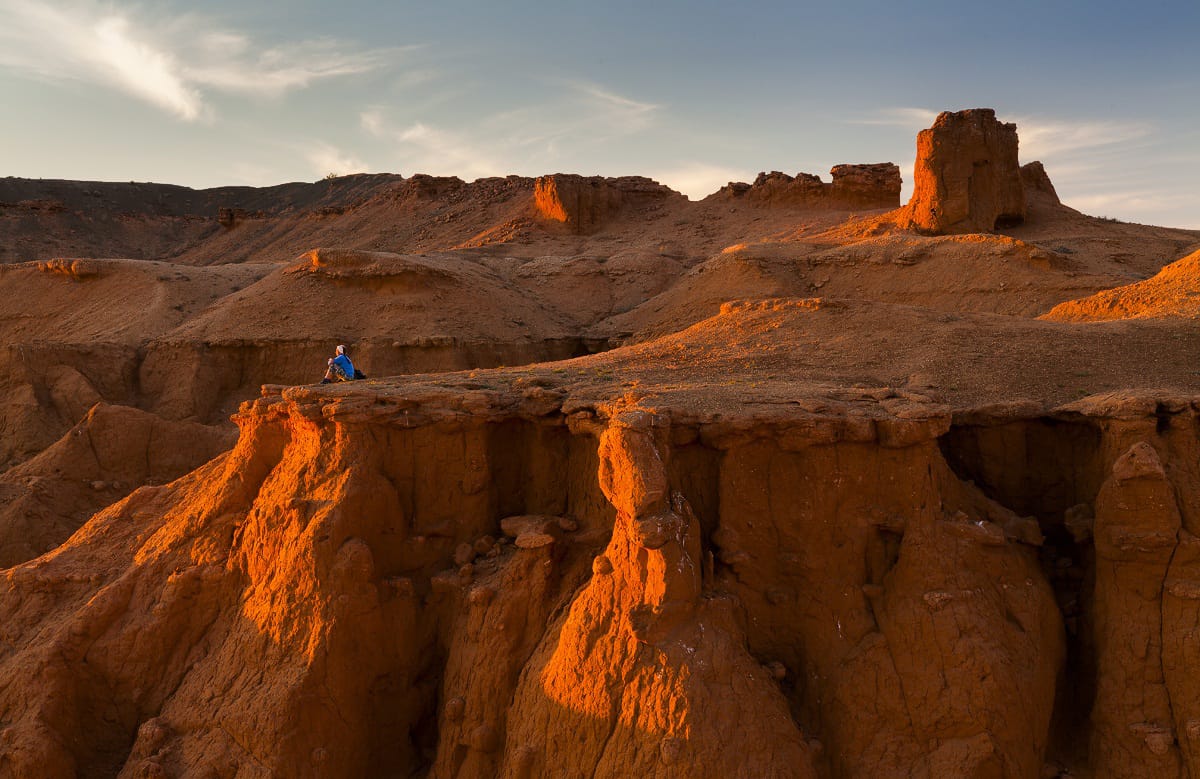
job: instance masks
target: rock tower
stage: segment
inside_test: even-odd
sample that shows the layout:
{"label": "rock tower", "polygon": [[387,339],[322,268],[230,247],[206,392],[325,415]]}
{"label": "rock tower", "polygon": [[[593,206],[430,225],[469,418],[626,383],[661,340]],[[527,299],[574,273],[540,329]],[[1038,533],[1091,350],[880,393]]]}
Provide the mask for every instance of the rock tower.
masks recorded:
{"label": "rock tower", "polygon": [[1022,222],[1026,214],[1026,203],[1018,158],[1018,138],[1015,124],[998,122],[993,109],[972,109],[941,113],[931,127],[918,133],[913,195],[908,205],[909,226],[920,232],[935,234],[986,232]]}

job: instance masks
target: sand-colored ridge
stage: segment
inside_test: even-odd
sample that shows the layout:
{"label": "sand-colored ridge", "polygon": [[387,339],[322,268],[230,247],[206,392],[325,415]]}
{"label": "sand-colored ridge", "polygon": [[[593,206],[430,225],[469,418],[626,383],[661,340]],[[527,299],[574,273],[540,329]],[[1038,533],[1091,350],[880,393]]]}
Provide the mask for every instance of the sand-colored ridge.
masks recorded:
{"label": "sand-colored ridge", "polygon": [[1061,303],[1041,317],[1048,320],[1079,322],[1169,317],[1195,319],[1200,315],[1200,249],[1164,267],[1152,278],[1100,292],[1088,297]]}

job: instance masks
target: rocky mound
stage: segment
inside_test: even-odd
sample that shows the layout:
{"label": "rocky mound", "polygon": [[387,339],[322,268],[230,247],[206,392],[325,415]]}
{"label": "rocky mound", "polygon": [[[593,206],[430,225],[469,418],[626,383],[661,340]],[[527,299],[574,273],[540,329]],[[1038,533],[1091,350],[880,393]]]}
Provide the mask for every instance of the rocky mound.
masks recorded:
{"label": "rocky mound", "polygon": [[860,237],[840,245],[817,236],[796,241],[769,241],[731,246],[719,255],[687,270],[671,286],[632,309],[600,321],[590,331],[597,336],[647,338],[674,332],[716,313],[730,299],[814,295],[915,305],[953,312],[983,312],[1034,317],[1083,289],[1099,289],[1127,278],[1121,265],[1089,265],[1076,259],[1066,246],[1061,252],[1004,236],[978,235],[933,237],[893,232],[878,236]]}
{"label": "rocky mound", "polygon": [[682,195],[654,181],[640,177],[606,178],[596,176],[588,177],[565,174],[538,177],[535,183],[534,202],[539,217],[546,221],[564,224],[572,233],[585,234],[594,232],[627,204],[640,203],[643,207],[654,202],[670,198],[682,201]]}
{"label": "rocky mound", "polygon": [[1120,319],[1161,318],[1170,317],[1196,319],[1200,314],[1200,251],[1196,251],[1168,265],[1150,279],[1103,291],[1085,298],[1064,302],[1056,306],[1041,318],[1052,320],[1082,322]]}
{"label": "rocky mound", "polygon": [[185,268],[171,263],[113,259],[54,259],[45,261],[0,266],[0,325],[8,343],[40,341],[62,344],[73,343],[138,343],[148,335],[169,331],[217,299],[257,280],[270,270],[269,266],[242,265],[222,268]]}
{"label": "rocky mound", "polygon": [[[90,407],[100,401],[129,405],[139,404],[139,370],[147,343],[174,328],[221,297],[249,285],[270,269],[263,266],[244,265],[216,268],[186,268],[167,263],[126,260],[53,260],[44,262],[0,266],[0,333],[5,344],[0,355],[0,466],[21,461],[47,448],[84,417]],[[174,381],[187,381],[176,374]]]}
{"label": "rocky mound", "polygon": [[1034,161],[1020,166],[1020,176],[1026,195],[1027,205],[1030,198],[1039,198],[1053,205],[1062,205],[1057,193],[1041,161]]}
{"label": "rocky mound", "polygon": [[720,199],[741,198],[758,205],[840,209],[873,209],[894,208],[898,206],[902,183],[898,165],[889,162],[872,164],[844,164],[831,168],[832,183],[825,183],[815,174],[799,173],[793,177],[778,171],[760,173],[752,185],[741,182],[732,182],[710,197]]}
{"label": "rocky mound", "polygon": [[182,422],[172,422],[130,407],[97,404],[62,438],[35,457],[2,473],[0,484],[0,568],[6,568],[31,559],[62,544],[92,514],[145,484],[163,484],[187,473],[233,445],[235,437],[229,429]]}

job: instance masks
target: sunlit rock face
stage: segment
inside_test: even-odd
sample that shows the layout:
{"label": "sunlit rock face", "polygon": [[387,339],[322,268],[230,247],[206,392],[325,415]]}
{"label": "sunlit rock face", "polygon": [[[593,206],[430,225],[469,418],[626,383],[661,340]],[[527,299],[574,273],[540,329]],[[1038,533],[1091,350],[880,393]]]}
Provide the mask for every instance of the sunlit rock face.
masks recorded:
{"label": "sunlit rock face", "polygon": [[998,122],[993,109],[972,109],[941,113],[931,127],[918,133],[913,195],[907,207],[909,226],[921,232],[935,234],[986,232],[1023,222],[1026,214],[1026,201],[1018,159],[1018,138],[1015,124]]}
{"label": "sunlit rock face", "polygon": [[636,176],[610,178],[559,173],[540,177],[535,180],[534,203],[536,213],[541,223],[558,223],[564,225],[573,233],[582,235],[593,233],[627,207],[643,207],[667,200],[685,201],[683,196],[667,187],[647,178]]}

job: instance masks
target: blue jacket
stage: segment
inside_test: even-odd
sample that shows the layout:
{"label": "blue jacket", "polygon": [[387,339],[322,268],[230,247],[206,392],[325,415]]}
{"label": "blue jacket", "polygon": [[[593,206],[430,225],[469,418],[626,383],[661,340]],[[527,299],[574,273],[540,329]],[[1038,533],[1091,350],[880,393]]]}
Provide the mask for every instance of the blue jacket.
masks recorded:
{"label": "blue jacket", "polygon": [[345,379],[350,380],[354,379],[355,373],[355,369],[350,359],[346,355],[342,354],[336,356],[333,361],[333,366],[336,372],[340,372]]}

